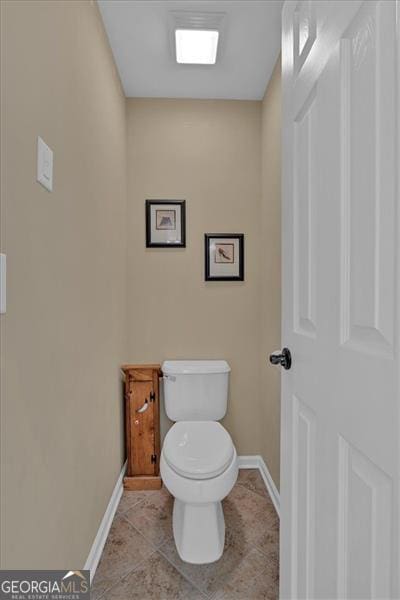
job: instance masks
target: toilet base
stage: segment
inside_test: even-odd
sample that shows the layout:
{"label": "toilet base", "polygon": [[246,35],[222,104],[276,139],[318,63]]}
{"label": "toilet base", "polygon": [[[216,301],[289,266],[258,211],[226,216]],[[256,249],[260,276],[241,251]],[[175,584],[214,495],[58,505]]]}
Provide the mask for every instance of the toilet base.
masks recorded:
{"label": "toilet base", "polygon": [[175,498],[173,510],[173,530],[176,547],[179,555],[182,560],[189,563],[198,564],[203,564],[215,562],[222,556],[225,538],[225,524],[222,506],[220,501],[209,503],[194,504],[183,502]]}

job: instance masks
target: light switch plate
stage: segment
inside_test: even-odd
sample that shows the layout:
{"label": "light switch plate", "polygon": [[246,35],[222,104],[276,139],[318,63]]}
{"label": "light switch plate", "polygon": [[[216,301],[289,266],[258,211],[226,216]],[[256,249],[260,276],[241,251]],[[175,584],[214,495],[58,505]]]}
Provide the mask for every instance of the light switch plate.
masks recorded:
{"label": "light switch plate", "polygon": [[38,136],[37,145],[37,181],[43,185],[48,191],[52,191],[53,187],[53,151],[49,148],[42,138]]}
{"label": "light switch plate", "polygon": [[1,253],[0,256],[0,314],[6,313],[6,255]]}

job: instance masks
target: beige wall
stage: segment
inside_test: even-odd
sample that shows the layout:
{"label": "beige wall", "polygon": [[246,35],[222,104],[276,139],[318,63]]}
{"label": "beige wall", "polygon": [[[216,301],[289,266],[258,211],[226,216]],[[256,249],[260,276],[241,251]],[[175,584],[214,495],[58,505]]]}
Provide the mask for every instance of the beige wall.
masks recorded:
{"label": "beige wall", "polygon": [[[128,286],[129,324],[129,359],[133,361],[162,361],[166,358],[225,358],[232,367],[229,409],[224,423],[230,432],[240,454],[260,453],[259,376],[259,324],[260,304],[259,285],[261,173],[261,102],[227,101],[131,99],[127,103],[128,131],[128,242],[129,265]],[[145,199],[187,199],[187,249],[145,249],[145,203]],[[243,232],[245,236],[245,282],[204,282],[204,232]]]}
{"label": "beige wall", "polygon": [[281,151],[281,67],[279,58],[262,102],[262,196],[260,220],[261,226],[260,253],[261,259],[260,281],[261,287],[261,307],[260,320],[261,350],[260,354],[261,362],[261,409],[259,417],[262,424],[262,433],[260,439],[260,451],[267,464],[275,483],[279,488],[280,440],[280,369],[271,367],[268,363],[268,357],[272,350],[281,348],[281,282],[280,278],[281,270]]}
{"label": "beige wall", "polygon": [[[2,2],[2,59],[1,246],[8,259],[8,314],[1,316],[1,567],[6,568],[81,568],[85,561],[123,462],[119,365],[126,357],[125,335],[126,307],[126,175],[125,102],[95,2],[87,1]],[[50,194],[36,182],[36,139],[39,134],[54,150],[54,191]]]}

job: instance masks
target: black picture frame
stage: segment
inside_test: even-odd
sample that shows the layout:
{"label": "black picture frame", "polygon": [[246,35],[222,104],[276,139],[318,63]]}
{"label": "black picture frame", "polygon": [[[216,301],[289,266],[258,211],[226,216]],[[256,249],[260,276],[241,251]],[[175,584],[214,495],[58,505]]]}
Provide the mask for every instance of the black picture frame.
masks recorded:
{"label": "black picture frame", "polygon": [[[244,281],[244,234],[240,233],[206,233],[204,237],[205,253],[205,281]],[[210,263],[211,255],[210,249],[212,240],[217,240],[219,239],[223,240],[230,239],[238,239],[238,251],[239,249],[237,260],[239,264],[239,270],[238,275],[229,275],[225,276],[217,275],[213,275]],[[232,247],[232,253],[230,258],[232,258],[232,264],[235,264],[236,260],[234,256],[234,252]],[[229,260],[229,256],[225,255],[225,258]],[[232,244],[225,244],[228,246]]]}
{"label": "black picture frame", "polygon": [[[186,200],[150,199],[145,200],[146,230],[146,248],[186,248]],[[176,242],[157,242],[152,239],[152,208],[156,206],[160,206],[160,212],[162,212],[166,205],[176,205],[180,210],[180,241]],[[172,229],[168,226],[158,228],[156,222],[156,229]]]}

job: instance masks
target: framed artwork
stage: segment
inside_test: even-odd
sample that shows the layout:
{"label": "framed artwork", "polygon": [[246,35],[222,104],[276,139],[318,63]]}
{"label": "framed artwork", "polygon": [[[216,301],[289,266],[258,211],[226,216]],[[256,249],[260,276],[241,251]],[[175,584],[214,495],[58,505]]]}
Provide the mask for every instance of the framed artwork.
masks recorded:
{"label": "framed artwork", "polygon": [[146,200],[146,247],[186,247],[186,221],[185,200]]}
{"label": "framed artwork", "polygon": [[244,281],[244,234],[227,234],[205,234],[205,281]]}

